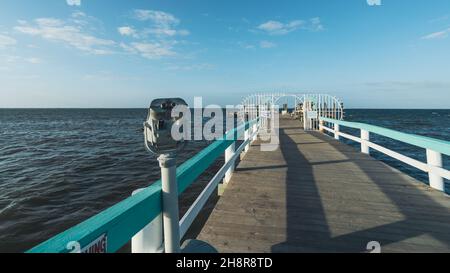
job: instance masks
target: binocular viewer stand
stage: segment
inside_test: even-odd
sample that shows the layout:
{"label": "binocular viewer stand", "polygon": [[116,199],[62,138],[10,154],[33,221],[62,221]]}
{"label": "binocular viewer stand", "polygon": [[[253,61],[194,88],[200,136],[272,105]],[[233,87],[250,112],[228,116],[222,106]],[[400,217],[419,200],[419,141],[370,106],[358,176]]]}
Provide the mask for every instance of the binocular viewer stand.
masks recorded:
{"label": "binocular viewer stand", "polygon": [[215,248],[205,242],[197,240],[187,240],[180,249],[179,211],[178,198],[178,189],[176,173],[176,153],[161,154],[158,158],[161,170],[162,191],[163,207],[163,219],[164,241],[164,248],[166,253],[214,253],[218,251]]}

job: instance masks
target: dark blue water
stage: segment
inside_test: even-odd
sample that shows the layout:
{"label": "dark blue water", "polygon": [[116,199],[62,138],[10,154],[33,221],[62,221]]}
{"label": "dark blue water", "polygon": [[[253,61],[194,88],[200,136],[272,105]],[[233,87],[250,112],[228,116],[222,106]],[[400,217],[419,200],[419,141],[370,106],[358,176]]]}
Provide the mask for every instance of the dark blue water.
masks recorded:
{"label": "dark blue water", "polygon": [[[24,251],[68,228],[86,219],[126,198],[136,189],[148,186],[159,178],[159,166],[155,157],[150,155],[144,148],[142,125],[147,116],[147,109],[101,110],[56,109],[46,110],[12,110],[0,109],[0,252],[13,252]],[[181,210],[185,210],[195,198],[196,186],[202,188],[201,182],[206,182],[220,165],[220,159],[215,166],[211,167],[192,189],[182,196]],[[191,142],[179,157],[180,164],[208,145],[206,141]]]}
{"label": "dark blue water", "polygon": [[[148,154],[143,146],[142,123],[147,114],[145,109],[101,110],[58,109],[46,110],[0,109],[0,252],[18,252],[23,251],[80,222],[129,196],[133,190],[144,187],[159,179],[159,171],[156,159]],[[450,140],[450,110],[347,110],[347,120],[365,122],[406,132],[419,134],[446,140]],[[386,139],[374,137],[374,141],[414,158],[425,160],[425,150]],[[196,193],[221,165],[222,158],[215,165],[211,167],[187,193],[182,196],[181,209],[185,210],[194,199]],[[423,181],[427,180],[427,175],[374,152],[373,156]],[[180,163],[186,160],[210,143],[203,141],[190,143],[180,157]],[[448,157],[444,158],[446,169],[450,167]]]}

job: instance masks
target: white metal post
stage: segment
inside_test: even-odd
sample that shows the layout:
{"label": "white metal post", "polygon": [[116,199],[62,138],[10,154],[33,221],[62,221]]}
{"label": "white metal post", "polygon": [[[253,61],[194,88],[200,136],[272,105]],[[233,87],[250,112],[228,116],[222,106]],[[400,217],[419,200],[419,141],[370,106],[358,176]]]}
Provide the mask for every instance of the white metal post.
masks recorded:
{"label": "white metal post", "polygon": [[[134,236],[132,238],[131,247],[132,253],[160,253],[164,252],[163,227],[163,218],[161,213],[151,222]],[[131,194],[134,195],[140,192],[145,189],[138,189]]]}
{"label": "white metal post", "polygon": [[305,99],[303,110],[303,126],[304,130],[308,130],[307,125],[307,103]]}
{"label": "white metal post", "polygon": [[[233,142],[225,151],[225,164],[228,163],[233,156],[235,151],[235,142]],[[234,161],[230,167],[227,171],[225,175],[224,182],[226,184],[229,182],[233,174],[235,167]]]}
{"label": "white metal post", "polygon": [[258,125],[256,121],[254,125],[253,124],[252,134],[254,134],[254,136],[252,140],[252,141],[256,141],[258,136],[257,135],[256,131],[257,132]]}
{"label": "white metal post", "polygon": [[176,157],[172,154],[164,154],[159,156],[158,160],[160,164],[161,170],[162,189],[163,209],[164,244],[166,253],[180,253],[180,243],[179,220],[178,197],[178,191],[176,173]]}
{"label": "white metal post", "polygon": [[368,144],[368,143],[370,140],[370,133],[366,130],[361,129],[361,152],[365,154],[370,154],[370,150]]}
{"label": "white metal post", "polygon": [[321,118],[319,121],[319,131],[322,133],[324,133],[324,122]]}
{"label": "white metal post", "polygon": [[[250,137],[250,128],[252,127],[249,127],[246,131],[245,129],[244,137],[244,141],[247,141]],[[245,147],[244,151],[247,152],[248,152],[249,148],[250,148],[250,144],[247,144]]]}
{"label": "white metal post", "polygon": [[444,179],[433,171],[433,167],[438,167],[442,168],[443,165],[442,154],[438,152],[429,149],[428,148],[426,152],[427,156],[427,162],[430,167],[429,176],[429,183],[431,187],[440,191],[444,191]]}
{"label": "white metal post", "polygon": [[339,136],[340,128],[339,124],[335,123],[334,124],[334,132],[335,130],[334,136],[336,140],[339,140],[340,138]]}

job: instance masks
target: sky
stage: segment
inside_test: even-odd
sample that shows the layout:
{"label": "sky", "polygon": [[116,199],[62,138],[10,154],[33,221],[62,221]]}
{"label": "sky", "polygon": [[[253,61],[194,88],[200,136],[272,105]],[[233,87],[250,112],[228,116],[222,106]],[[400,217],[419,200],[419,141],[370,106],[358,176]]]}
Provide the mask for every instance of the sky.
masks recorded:
{"label": "sky", "polygon": [[202,96],[205,104],[236,105],[248,94],[260,92],[326,93],[337,96],[350,108],[450,108],[450,0],[292,0],[269,1],[263,0],[226,0],[221,1],[193,0],[135,0],[131,1],[91,0],[1,0],[0,5],[0,108],[28,107],[47,108],[61,107],[82,108],[146,108],[151,100],[160,97],[183,97],[191,104],[194,96]]}

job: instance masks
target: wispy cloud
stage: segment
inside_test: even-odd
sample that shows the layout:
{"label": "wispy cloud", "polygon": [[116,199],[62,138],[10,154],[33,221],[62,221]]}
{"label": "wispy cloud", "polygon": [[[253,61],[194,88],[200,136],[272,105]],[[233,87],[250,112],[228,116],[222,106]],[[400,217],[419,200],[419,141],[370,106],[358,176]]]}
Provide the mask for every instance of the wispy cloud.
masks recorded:
{"label": "wispy cloud", "polygon": [[276,47],[276,44],[272,42],[268,41],[261,41],[260,43],[260,47],[263,48],[272,48]]}
{"label": "wispy cloud", "polygon": [[161,36],[173,36],[178,35],[185,36],[190,34],[189,30],[183,29],[177,29],[177,27],[180,23],[180,19],[179,19],[172,14],[166,12],[153,10],[143,10],[139,9],[134,11],[133,17],[138,20],[143,21],[147,21],[151,23],[151,27],[147,28],[142,31],[145,34],[151,34]]}
{"label": "wispy cloud", "polygon": [[[99,37],[97,33],[102,33],[103,23],[97,19],[79,11],[72,13],[70,17],[66,19],[48,18],[39,18],[29,22],[22,20],[14,27],[15,31],[25,34],[38,37],[53,42],[58,42],[70,47],[92,54],[102,55],[122,52],[123,53],[139,55],[147,59],[160,59],[166,57],[176,56],[175,45],[182,43],[175,39],[174,35],[187,35],[190,33],[186,30],[176,28],[181,21],[172,14],[159,11],[145,10],[135,10],[133,18],[140,21],[150,22],[150,28],[138,29],[130,25],[125,25],[117,28],[118,33],[128,39],[121,41]],[[11,44],[13,41],[0,36],[0,46],[3,44]],[[38,59],[29,59],[29,63],[39,63]]]}
{"label": "wispy cloud", "polygon": [[17,42],[14,38],[4,35],[0,34],[0,48],[4,48],[15,45]]}
{"label": "wispy cloud", "polygon": [[300,20],[291,21],[291,22],[285,24],[278,21],[270,20],[258,26],[258,30],[259,29],[273,35],[281,35],[289,33],[298,29],[304,24],[304,21]]}
{"label": "wispy cloud", "polygon": [[134,12],[135,18],[142,21],[146,21],[149,20],[161,25],[170,25],[177,24],[181,21],[173,15],[172,14],[161,11],[136,9]]}
{"label": "wispy cloud", "polygon": [[124,27],[119,27],[118,30],[119,33],[124,36],[130,36],[137,37],[137,35],[136,30],[132,27],[126,26],[122,26]]}
{"label": "wispy cloud", "polygon": [[185,36],[190,34],[189,30],[182,29],[178,29],[178,25],[180,24],[180,20],[172,14],[163,11],[147,10],[142,10],[138,9],[133,11],[132,17],[136,20],[148,23],[149,26],[141,29],[137,29],[133,27],[129,26],[120,27],[118,30],[121,35],[133,37],[135,39],[131,42],[122,42],[120,45],[126,52],[140,55],[145,58],[150,59],[158,59],[177,55],[174,48],[180,42],[176,40],[175,36]]}
{"label": "wispy cloud", "polygon": [[320,31],[324,30],[324,26],[323,26],[320,18],[319,17],[315,17],[315,18],[310,19],[310,23],[308,27],[310,31]]}
{"label": "wispy cloud", "polygon": [[281,21],[270,20],[266,22],[259,25],[257,29],[265,32],[271,35],[284,35],[300,29],[304,29],[314,31],[320,31],[324,29],[324,28],[319,17],[316,17],[309,20],[295,20],[285,23],[279,22]]}
{"label": "wispy cloud", "polygon": [[30,58],[20,56],[18,55],[0,55],[0,70],[10,70],[15,68],[22,67],[25,65],[34,64],[38,64],[42,63],[42,59],[35,57],[28,57]]}
{"label": "wispy cloud", "polygon": [[[115,46],[116,44],[113,40],[99,38],[88,32],[85,25],[86,21],[80,20],[63,20],[52,18],[38,18],[31,24],[24,22],[14,28],[15,30],[28,35],[37,36],[47,40],[64,43],[65,44],[83,51],[93,54],[108,54],[112,53],[111,47]],[[76,17],[85,16],[84,14],[77,14]]]}
{"label": "wispy cloud", "polygon": [[429,40],[435,39],[439,39],[446,38],[450,32],[450,28],[447,29],[442,31],[435,32],[424,36],[423,35],[422,39]]}
{"label": "wispy cloud", "polygon": [[67,4],[70,6],[80,6],[81,4],[81,0],[66,0]]}
{"label": "wispy cloud", "polygon": [[129,44],[122,43],[121,46],[124,50],[130,53],[138,54],[145,58],[150,59],[159,59],[163,57],[173,56],[177,54],[173,50],[173,45],[168,43],[156,42],[133,42]]}

